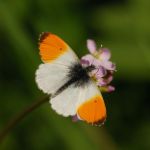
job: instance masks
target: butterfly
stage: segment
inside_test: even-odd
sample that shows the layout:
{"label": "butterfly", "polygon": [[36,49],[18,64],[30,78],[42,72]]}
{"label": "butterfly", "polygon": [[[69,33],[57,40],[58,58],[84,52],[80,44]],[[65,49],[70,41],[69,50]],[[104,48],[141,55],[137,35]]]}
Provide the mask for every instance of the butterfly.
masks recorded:
{"label": "butterfly", "polygon": [[49,32],[44,32],[40,35],[39,42],[39,47],[41,59],[43,63],[39,65],[39,67],[36,72],[36,82],[39,88],[45,93],[50,94],[50,99],[49,101],[53,110],[54,110],[59,114],[65,117],[72,116],[77,116],[79,120],[85,121],[90,124],[94,124],[97,125],[101,124],[105,121],[106,117],[106,109],[104,101],[100,91],[97,86],[93,79],[89,76],[89,72],[92,70],[92,66],[85,68],[81,65],[79,59],[75,53],[66,42],[64,42],[61,38],[56,35]]}

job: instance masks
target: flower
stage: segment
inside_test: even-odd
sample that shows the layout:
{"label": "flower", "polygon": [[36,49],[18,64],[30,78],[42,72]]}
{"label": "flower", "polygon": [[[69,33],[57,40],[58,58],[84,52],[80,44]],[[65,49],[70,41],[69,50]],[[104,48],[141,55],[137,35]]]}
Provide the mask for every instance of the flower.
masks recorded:
{"label": "flower", "polygon": [[90,53],[93,54],[96,52],[98,51],[96,51],[97,47],[96,49],[96,44],[94,40],[89,39],[88,41],[87,39],[87,48],[88,48]]}
{"label": "flower", "polygon": [[81,65],[85,68],[90,67],[88,66],[93,66],[94,69],[90,72],[89,73],[90,77],[91,77],[95,80],[97,84],[100,88],[103,91],[107,92],[111,92],[115,90],[115,88],[113,86],[109,85],[113,79],[113,74],[115,70],[116,72],[116,65],[112,62],[110,61],[111,55],[110,50],[106,48],[102,48],[102,47],[98,49],[97,48],[96,44],[94,40],[89,39],[88,41],[87,39],[87,47],[89,51],[89,54],[86,55],[81,58]]}

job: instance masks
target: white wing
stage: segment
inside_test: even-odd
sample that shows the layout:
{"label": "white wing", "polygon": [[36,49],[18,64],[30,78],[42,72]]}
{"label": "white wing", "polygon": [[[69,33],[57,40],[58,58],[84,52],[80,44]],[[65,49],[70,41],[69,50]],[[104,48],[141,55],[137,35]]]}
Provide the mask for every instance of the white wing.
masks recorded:
{"label": "white wing", "polygon": [[36,81],[38,85],[39,88],[44,92],[50,94],[52,94],[64,84],[66,83],[67,79],[66,77],[68,72],[68,67],[58,64],[50,63],[46,63],[48,64],[41,64],[36,72]]}

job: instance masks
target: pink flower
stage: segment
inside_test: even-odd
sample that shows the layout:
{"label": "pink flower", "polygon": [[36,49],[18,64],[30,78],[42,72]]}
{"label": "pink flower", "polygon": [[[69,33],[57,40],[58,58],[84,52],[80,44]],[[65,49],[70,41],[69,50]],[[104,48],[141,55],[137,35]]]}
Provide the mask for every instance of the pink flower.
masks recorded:
{"label": "pink flower", "polygon": [[99,58],[101,62],[101,65],[108,70],[115,70],[116,68],[115,64],[114,64],[110,61],[108,60],[111,58],[111,54],[109,50],[106,48],[101,48],[99,51]]}
{"label": "pink flower", "polygon": [[111,55],[110,51],[106,48],[100,48],[97,52],[96,43],[92,40],[87,40],[87,48],[90,50],[88,51],[92,54],[88,54],[86,55],[81,58],[82,62],[86,60],[86,64],[88,63],[90,65],[98,66],[102,66],[107,70],[115,70],[116,68],[115,64],[110,61],[109,60],[111,56]]}
{"label": "pink flower", "polygon": [[81,63],[83,67],[90,66],[93,64],[95,58],[93,56],[89,54],[86,55],[81,58]]}
{"label": "pink flower", "polygon": [[115,91],[115,87],[111,85],[107,85],[109,86],[101,86],[100,89],[101,91],[110,93],[111,92]]}
{"label": "pink flower", "polygon": [[91,71],[92,76],[95,76],[97,78],[101,78],[105,76],[107,72],[106,71],[104,67],[100,66],[96,68]]}
{"label": "pink flower", "polygon": [[96,80],[98,86],[103,87],[105,87],[105,91],[110,92],[115,90],[115,88],[114,87],[109,85],[109,84],[113,79],[113,73],[116,69],[116,65],[112,62],[110,61],[111,55],[109,49],[105,48],[101,48],[97,50],[97,48],[96,44],[94,40],[89,39],[88,41],[87,39],[87,47],[90,53],[86,55],[81,58],[81,65],[86,68],[86,67],[90,66],[94,66],[94,68],[89,74],[90,76]]}
{"label": "pink flower", "polygon": [[107,84],[107,83],[104,78],[99,78],[97,82],[97,85],[100,86],[106,86]]}
{"label": "pink flower", "polygon": [[111,58],[111,54],[109,50],[106,48],[102,48],[99,50],[101,54],[100,55],[99,57],[100,59],[106,61],[104,60],[109,60]]}
{"label": "pink flower", "polygon": [[94,40],[88,39],[87,42],[87,48],[88,48],[90,53],[93,54],[96,52],[98,51],[96,51],[97,47],[96,49],[96,44]]}
{"label": "pink flower", "polygon": [[108,92],[112,92],[115,91],[115,87],[110,85],[107,87],[108,91]]}

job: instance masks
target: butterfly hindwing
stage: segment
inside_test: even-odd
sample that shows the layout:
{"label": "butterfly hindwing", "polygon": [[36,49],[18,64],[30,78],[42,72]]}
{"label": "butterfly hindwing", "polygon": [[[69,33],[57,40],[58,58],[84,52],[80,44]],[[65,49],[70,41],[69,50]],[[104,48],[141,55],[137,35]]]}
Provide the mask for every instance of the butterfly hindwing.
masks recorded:
{"label": "butterfly hindwing", "polygon": [[62,115],[65,116],[73,116],[77,114],[81,120],[83,120],[89,123],[95,123],[102,122],[105,120],[106,116],[106,110],[104,102],[100,92],[99,91],[93,81],[90,81],[87,86],[76,87],[73,85],[72,85],[66,89],[61,93],[57,96],[53,98],[51,98],[50,102],[52,107],[57,113]]}

